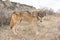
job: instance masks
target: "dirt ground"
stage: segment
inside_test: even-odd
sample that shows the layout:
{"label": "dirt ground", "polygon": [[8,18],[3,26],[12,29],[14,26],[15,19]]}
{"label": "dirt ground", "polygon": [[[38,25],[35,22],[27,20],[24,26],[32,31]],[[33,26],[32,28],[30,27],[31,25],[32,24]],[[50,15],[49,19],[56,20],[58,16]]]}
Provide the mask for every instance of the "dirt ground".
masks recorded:
{"label": "dirt ground", "polygon": [[60,40],[60,17],[58,16],[46,16],[43,21],[42,23],[38,21],[37,24],[37,26],[39,34],[37,35],[33,32],[31,32],[31,28],[32,28],[30,24],[24,21],[22,21],[20,25],[18,25],[16,29],[18,31],[15,31],[19,34],[17,35],[15,35],[11,30],[9,25],[5,25],[1,27],[0,28],[0,40]]}

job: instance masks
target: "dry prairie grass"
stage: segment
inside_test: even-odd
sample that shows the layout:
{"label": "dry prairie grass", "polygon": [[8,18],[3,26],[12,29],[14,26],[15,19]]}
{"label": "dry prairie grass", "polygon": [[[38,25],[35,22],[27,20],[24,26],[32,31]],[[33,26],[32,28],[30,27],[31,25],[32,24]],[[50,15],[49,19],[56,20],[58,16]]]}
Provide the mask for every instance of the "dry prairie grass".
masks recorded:
{"label": "dry prairie grass", "polygon": [[[39,25],[37,25],[39,33],[40,34],[36,35],[32,32],[31,31],[31,25],[28,23],[24,21],[22,21],[20,25],[19,24],[16,32],[18,33],[18,35],[14,35],[12,31],[11,30],[8,25],[1,27],[0,28],[0,40],[60,40],[60,17],[59,16],[55,16],[51,15],[53,16],[49,15],[51,16],[46,16],[43,21],[42,23],[38,21],[37,24]],[[19,28],[19,26],[20,26],[20,27]],[[28,26],[29,26],[29,27],[28,28]]]}

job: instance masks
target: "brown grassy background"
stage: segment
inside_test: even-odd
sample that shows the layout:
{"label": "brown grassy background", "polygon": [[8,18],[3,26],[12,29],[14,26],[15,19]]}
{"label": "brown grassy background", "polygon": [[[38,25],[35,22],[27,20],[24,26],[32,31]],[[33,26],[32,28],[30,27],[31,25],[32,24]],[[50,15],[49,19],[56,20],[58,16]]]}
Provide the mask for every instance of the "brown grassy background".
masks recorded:
{"label": "brown grassy background", "polygon": [[13,2],[7,1],[2,1],[0,0],[0,40],[60,40],[60,14],[56,13],[53,11],[52,12],[50,8],[50,10],[46,9],[45,8],[47,15],[43,18],[43,22],[39,22],[38,20],[37,25],[37,26],[39,34],[37,35],[33,32],[31,32],[31,30],[32,26],[28,23],[24,21],[22,21],[20,25],[17,25],[16,31],[17,29],[16,33],[17,31],[18,35],[14,35],[10,28],[9,23],[13,12],[16,11],[25,11],[29,10],[27,11],[33,10],[37,9],[36,8],[32,6],[30,6],[23,4]]}
{"label": "brown grassy background", "polygon": [[14,35],[9,26],[7,25],[0,27],[0,40],[60,40],[60,17],[59,16],[55,16],[51,15],[53,16],[49,15],[51,16],[46,16],[42,23],[38,21],[37,24],[39,25],[37,25],[39,33],[37,36],[34,32],[31,32],[30,28],[31,30],[31,25],[28,23],[24,21],[22,21],[20,25],[19,24],[16,32],[18,33],[18,35]]}

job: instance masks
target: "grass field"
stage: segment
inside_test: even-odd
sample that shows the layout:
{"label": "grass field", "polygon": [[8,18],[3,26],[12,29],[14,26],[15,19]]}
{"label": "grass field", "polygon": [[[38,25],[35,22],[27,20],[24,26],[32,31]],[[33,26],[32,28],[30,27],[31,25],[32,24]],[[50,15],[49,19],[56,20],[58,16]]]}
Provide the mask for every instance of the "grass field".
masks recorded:
{"label": "grass field", "polygon": [[19,34],[17,35],[13,34],[13,33],[10,28],[9,25],[5,25],[1,27],[0,28],[0,40],[60,40],[60,16],[56,16],[50,15],[52,16],[46,16],[43,21],[42,23],[38,21],[37,24],[37,26],[39,34],[37,35],[33,32],[31,32],[31,28],[32,28],[30,24],[24,21],[22,21],[20,25],[17,26],[17,31],[15,31]]}

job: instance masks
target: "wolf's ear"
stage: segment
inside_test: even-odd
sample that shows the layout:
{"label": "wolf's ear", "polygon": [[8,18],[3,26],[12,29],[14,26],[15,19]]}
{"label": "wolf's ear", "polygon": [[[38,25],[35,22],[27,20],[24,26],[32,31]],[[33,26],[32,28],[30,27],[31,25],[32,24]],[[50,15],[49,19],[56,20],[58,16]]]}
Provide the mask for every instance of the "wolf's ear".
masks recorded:
{"label": "wolf's ear", "polygon": [[46,16],[46,11],[44,11],[44,15]]}
{"label": "wolf's ear", "polygon": [[16,12],[13,12],[14,15]]}

